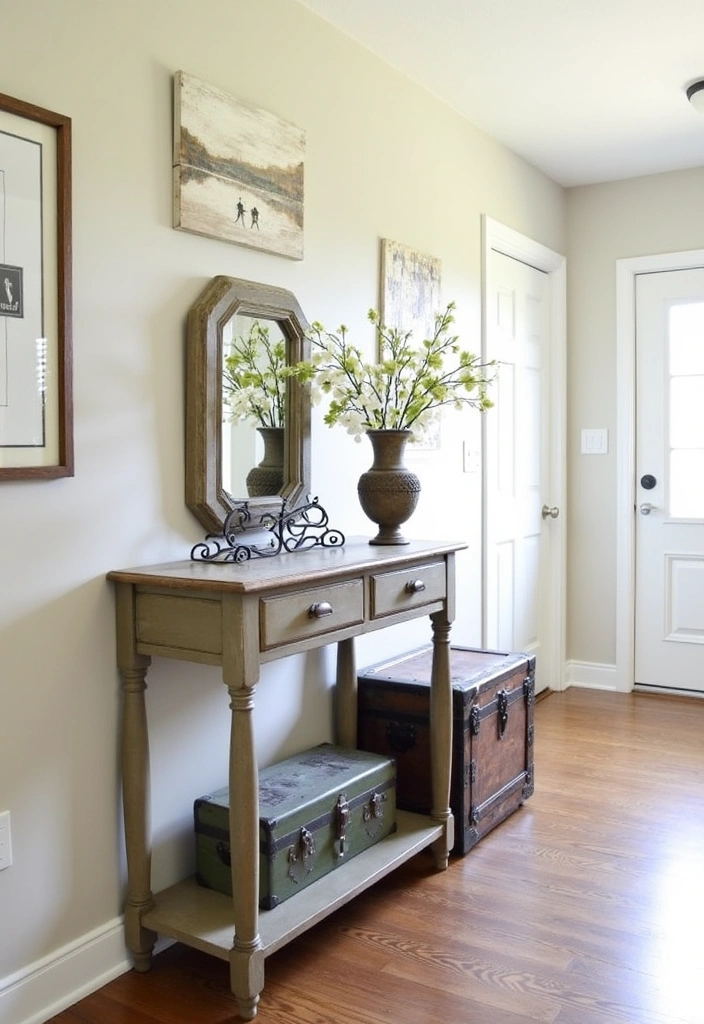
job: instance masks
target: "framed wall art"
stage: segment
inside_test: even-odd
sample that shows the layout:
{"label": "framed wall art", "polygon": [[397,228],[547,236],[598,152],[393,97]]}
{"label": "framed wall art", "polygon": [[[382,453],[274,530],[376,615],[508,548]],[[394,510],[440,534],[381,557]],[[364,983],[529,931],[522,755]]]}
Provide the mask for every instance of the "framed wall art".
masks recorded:
{"label": "framed wall art", "polygon": [[381,280],[380,313],[383,323],[390,327],[413,331],[414,341],[418,342],[424,338],[433,335],[435,314],[441,311],[441,260],[419,252],[408,246],[386,239],[381,239]]}
{"label": "framed wall art", "polygon": [[73,476],[71,317],[71,119],[62,115],[0,93],[0,480]]}
{"label": "framed wall art", "polygon": [[[381,250],[380,317],[386,326],[404,331],[412,331],[414,345],[419,345],[423,339],[431,337],[434,331],[435,315],[442,311],[441,298],[441,260],[419,252],[408,246],[386,239],[381,239]],[[411,442],[415,448],[435,450],[440,447],[440,425],[438,421],[426,434],[422,440]]]}
{"label": "framed wall art", "polygon": [[304,173],[305,132],[271,113],[241,102],[219,89],[179,70],[174,79],[173,227],[295,259],[303,259]]}

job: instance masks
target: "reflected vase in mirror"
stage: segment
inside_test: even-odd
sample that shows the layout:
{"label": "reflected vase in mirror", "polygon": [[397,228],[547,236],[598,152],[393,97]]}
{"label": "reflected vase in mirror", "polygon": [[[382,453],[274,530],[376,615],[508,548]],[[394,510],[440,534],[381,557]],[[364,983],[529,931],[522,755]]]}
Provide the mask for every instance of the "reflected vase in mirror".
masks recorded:
{"label": "reflected vase in mirror", "polygon": [[246,477],[246,487],[249,497],[260,497],[279,493],[283,485],[284,469],[284,452],[285,432],[282,426],[275,427],[257,427],[257,434],[261,437],[264,447],[264,454],[261,462],[250,470]]}

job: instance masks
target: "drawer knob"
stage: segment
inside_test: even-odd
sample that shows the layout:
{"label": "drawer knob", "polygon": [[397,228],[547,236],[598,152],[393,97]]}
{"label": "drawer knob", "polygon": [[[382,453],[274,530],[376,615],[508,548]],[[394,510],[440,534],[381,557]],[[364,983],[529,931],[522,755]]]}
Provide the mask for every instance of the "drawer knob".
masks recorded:
{"label": "drawer knob", "polygon": [[419,579],[410,580],[406,583],[405,588],[406,593],[411,594],[420,593],[426,589],[426,585],[423,580]]}
{"label": "drawer knob", "polygon": [[309,609],[309,617],[318,619],[333,614],[333,608],[331,604],[327,602],[318,602],[311,605]]}

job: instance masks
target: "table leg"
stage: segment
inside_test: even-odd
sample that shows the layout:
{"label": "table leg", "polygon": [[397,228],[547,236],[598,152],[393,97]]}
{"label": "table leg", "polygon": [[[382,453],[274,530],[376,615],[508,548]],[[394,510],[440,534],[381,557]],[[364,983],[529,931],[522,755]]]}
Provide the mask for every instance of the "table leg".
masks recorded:
{"label": "table leg", "polygon": [[264,986],[264,961],[258,927],[259,869],[259,816],[258,771],[254,741],[252,714],[254,705],[253,688],[230,688],[232,719],[230,750],[229,793],[229,814],[235,934],[233,947],[230,953],[230,982],[242,1018],[249,1021],[256,1016],[260,993]]}
{"label": "table leg", "polygon": [[431,675],[430,714],[432,794],[433,801],[432,818],[446,824],[443,836],[434,843],[432,848],[435,865],[440,871],[448,866],[450,850],[454,844],[454,819],[449,805],[452,747],[452,689],[450,663],[450,624],[444,612],[431,615],[433,635],[433,653]]}
{"label": "table leg", "polygon": [[337,679],[335,696],[336,720],[336,742],[343,746],[354,749],[357,745],[357,681],[354,638],[349,638],[338,643],[337,650]]}
{"label": "table leg", "polygon": [[150,659],[145,657],[135,657],[135,667],[121,669],[123,692],[122,755],[123,800],[128,883],[128,894],[125,909],[125,933],[127,946],[132,954],[135,970],[143,972],[149,970],[156,933],[141,926],[141,915],[152,905],[151,880],[151,849],[149,837],[150,822],[149,805],[149,754],[145,700],[146,674]]}
{"label": "table leg", "polygon": [[128,876],[128,893],[125,908],[125,941],[132,955],[135,969],[143,972],[149,970],[156,933],[141,926],[142,914],[152,906],[149,792],[149,749],[145,697],[147,672],[151,659],[136,652],[134,591],[132,585],[120,583],[116,588],[117,659],[122,682],[123,706],[121,729],[121,753],[125,841]]}

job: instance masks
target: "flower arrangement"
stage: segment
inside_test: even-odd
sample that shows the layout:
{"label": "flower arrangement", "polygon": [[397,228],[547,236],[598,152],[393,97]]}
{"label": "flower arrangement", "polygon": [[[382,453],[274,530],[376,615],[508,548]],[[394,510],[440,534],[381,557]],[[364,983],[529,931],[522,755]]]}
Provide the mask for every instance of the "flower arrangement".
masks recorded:
{"label": "flower arrangement", "polygon": [[247,335],[233,338],[226,353],[223,363],[223,406],[229,408],[230,421],[249,421],[259,427],[283,427],[285,422],[286,376],[286,343],[283,337],[276,340],[271,340],[269,328],[254,320]]}
{"label": "flower arrangement", "polygon": [[[378,339],[379,363],[365,362],[361,350],[347,340],[348,329],[343,325],[334,333],[328,332],[320,322],[314,321],[308,333],[313,349],[311,358],[292,367],[289,372],[310,385],[314,403],[329,397],[329,406],[324,418],[327,425],[341,424],[358,441],[366,430],[411,430],[416,438],[421,437],[436,420],[440,407],[450,405],[457,409],[467,405],[484,411],[493,405],[487,393],[491,379],[486,373],[493,363],[482,363],[479,357],[461,349],[457,337],[450,333],[455,305],[452,301],[444,311],[435,315],[433,336],[413,346],[412,332],[385,326],[375,310],[369,309],[368,318],[375,327]],[[449,366],[446,361],[449,356],[454,357]]]}

